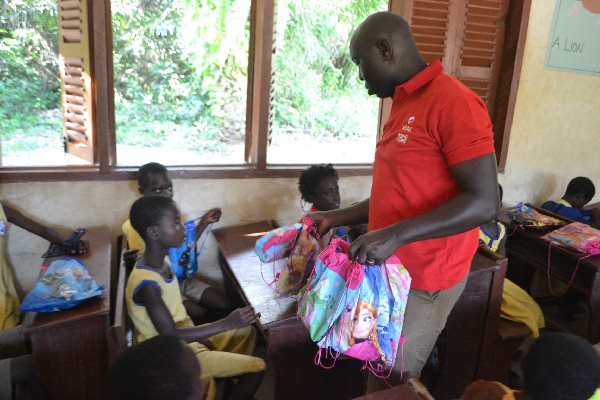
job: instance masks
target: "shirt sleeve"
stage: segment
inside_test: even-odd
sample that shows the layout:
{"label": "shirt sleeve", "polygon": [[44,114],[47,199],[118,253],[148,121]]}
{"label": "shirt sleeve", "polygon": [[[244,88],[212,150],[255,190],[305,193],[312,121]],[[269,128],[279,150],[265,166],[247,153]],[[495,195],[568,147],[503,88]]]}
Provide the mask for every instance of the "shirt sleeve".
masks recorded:
{"label": "shirt sleeve", "polygon": [[452,165],[478,157],[495,152],[493,137],[492,125],[485,104],[476,94],[465,88],[465,90],[442,108],[439,117],[437,131],[448,165]]}

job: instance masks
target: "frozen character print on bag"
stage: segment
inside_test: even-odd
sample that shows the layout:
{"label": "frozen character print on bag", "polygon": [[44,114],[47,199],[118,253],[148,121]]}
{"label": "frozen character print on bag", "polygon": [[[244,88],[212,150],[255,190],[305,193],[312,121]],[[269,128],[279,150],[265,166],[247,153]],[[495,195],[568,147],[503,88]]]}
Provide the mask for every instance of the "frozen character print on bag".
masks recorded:
{"label": "frozen character print on bag", "polygon": [[363,300],[358,300],[351,323],[347,325],[349,332],[347,333],[349,348],[344,354],[357,358],[378,362],[385,364],[387,363],[386,354],[380,349],[377,330],[378,314],[377,308],[371,303]]}

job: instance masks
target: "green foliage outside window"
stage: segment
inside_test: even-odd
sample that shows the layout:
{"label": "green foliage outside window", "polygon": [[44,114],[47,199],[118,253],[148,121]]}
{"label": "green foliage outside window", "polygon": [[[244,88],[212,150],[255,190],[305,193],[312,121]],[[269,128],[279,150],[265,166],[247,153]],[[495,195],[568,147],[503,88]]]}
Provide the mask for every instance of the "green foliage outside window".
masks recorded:
{"label": "green foliage outside window", "polygon": [[[243,140],[245,130],[250,0],[121,0],[112,2],[114,85],[118,144],[145,145],[182,145],[202,151],[218,149],[224,143]],[[367,96],[348,53],[349,33],[367,14],[387,8],[383,0],[314,1],[302,0],[278,0],[274,90],[274,130],[282,133],[301,130],[316,137],[329,136],[342,138],[375,133],[362,130],[360,120],[366,107],[376,114],[376,105],[365,106]],[[7,0],[0,5],[0,125],[4,153],[11,150],[6,145],[7,140],[15,137],[47,135],[61,135],[61,117],[47,118],[48,110],[61,109],[57,55],[57,6],[55,0]]]}

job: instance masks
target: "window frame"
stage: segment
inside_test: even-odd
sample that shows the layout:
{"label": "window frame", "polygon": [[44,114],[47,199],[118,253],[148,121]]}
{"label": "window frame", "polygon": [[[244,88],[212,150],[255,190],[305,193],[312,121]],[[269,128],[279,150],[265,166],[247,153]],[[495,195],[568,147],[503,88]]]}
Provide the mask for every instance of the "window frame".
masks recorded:
{"label": "window frame", "polygon": [[[5,183],[36,181],[100,181],[135,180],[138,166],[116,166],[116,143],[112,53],[111,0],[87,0],[90,37],[90,51],[92,55],[92,122],[94,129],[95,163],[90,165],[39,167],[0,167],[0,179]],[[267,152],[269,128],[271,66],[276,0],[252,0],[250,13],[251,23],[248,80],[245,163],[221,165],[168,166],[174,179],[210,179],[295,178],[308,165],[267,164]],[[519,26],[520,31],[514,64],[514,71],[510,81],[510,95],[507,101],[507,112],[502,141],[499,145],[500,152],[498,156],[501,170],[506,162],[506,155],[523,53],[531,0],[523,0],[523,10]],[[372,174],[372,164],[340,164],[335,167],[341,176],[368,176]],[[377,132],[379,138],[391,107],[391,99],[381,100]],[[388,10],[404,15],[404,0],[389,0]]]}

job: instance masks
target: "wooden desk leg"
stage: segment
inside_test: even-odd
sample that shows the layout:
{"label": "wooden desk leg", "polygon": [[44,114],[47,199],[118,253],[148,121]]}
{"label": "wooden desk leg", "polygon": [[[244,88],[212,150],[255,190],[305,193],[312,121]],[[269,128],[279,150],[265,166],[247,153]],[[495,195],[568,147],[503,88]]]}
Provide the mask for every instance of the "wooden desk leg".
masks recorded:
{"label": "wooden desk leg", "polygon": [[31,344],[37,372],[53,399],[70,400],[94,399],[103,400],[108,397],[108,353],[106,335],[106,331],[108,324],[108,315],[101,315],[72,321],[68,323],[51,326],[30,333]]}
{"label": "wooden desk leg", "polygon": [[593,344],[600,343],[600,272],[597,272],[592,286],[592,294],[590,295],[589,302],[590,309],[589,316],[589,325],[588,340]]}
{"label": "wooden desk leg", "polygon": [[315,364],[315,358],[318,348],[311,340],[308,332],[300,320],[288,320],[278,325],[270,327],[268,333],[268,355],[272,363],[275,373],[275,400],[350,399],[364,395],[366,389],[365,378],[360,369],[362,364],[360,360],[352,359],[338,360],[333,369],[328,370]]}

